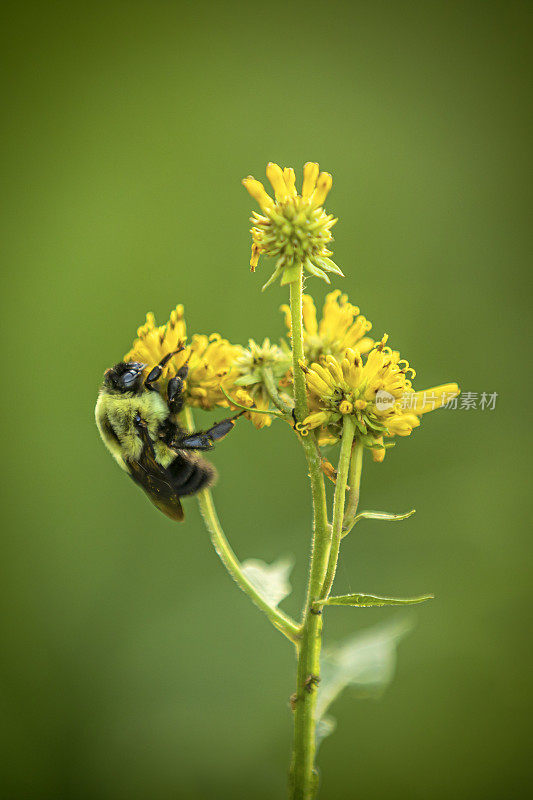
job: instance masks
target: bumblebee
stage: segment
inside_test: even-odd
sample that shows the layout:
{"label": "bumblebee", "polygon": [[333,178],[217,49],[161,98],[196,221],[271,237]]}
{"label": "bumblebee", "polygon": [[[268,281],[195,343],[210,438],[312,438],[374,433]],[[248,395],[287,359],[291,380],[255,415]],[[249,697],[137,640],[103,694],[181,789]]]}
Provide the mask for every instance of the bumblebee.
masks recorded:
{"label": "bumblebee", "polygon": [[155,506],[172,520],[180,521],[185,519],[180,497],[192,495],[213,484],[217,476],[215,468],[195,452],[209,450],[232,430],[236,420],[241,414],[219,421],[207,430],[188,433],[179,425],[177,416],[184,406],[183,391],[188,369],[185,364],[167,384],[166,401],[154,385],[161,378],[166,365],[175,352],[168,354],[145,375],[148,365],[137,362],[120,362],[105,372],[95,411],[96,421],[102,440],[117,462],[145,492]]}

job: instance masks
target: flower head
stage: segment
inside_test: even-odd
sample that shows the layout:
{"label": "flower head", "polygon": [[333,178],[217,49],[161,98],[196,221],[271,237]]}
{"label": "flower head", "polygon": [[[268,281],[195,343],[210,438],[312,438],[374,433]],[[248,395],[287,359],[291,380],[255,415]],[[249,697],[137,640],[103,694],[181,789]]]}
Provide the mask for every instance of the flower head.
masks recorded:
{"label": "flower head", "polygon": [[241,387],[246,390],[252,400],[256,410],[245,415],[250,418],[257,429],[271,425],[272,417],[268,414],[259,412],[268,410],[270,406],[270,399],[264,383],[264,369],[269,370],[276,385],[287,371],[291,362],[290,352],[284,350],[280,347],[271,343],[266,337],[261,345],[250,339],[248,348],[242,350],[235,364],[238,376],[234,381],[235,387]]}
{"label": "flower head", "polygon": [[459,393],[459,387],[454,382],[420,392],[414,392],[409,374],[414,379],[415,373],[406,360],[400,358],[400,354],[386,346],[387,337],[385,336],[364,358],[356,349],[349,348],[341,359],[328,354],[321,363],[314,363],[309,367],[302,365],[305,373],[311,412],[299,427],[302,432],[315,428],[320,428],[319,436],[322,441],[339,438],[342,427],[342,420],[345,415],[352,416],[356,429],[356,435],[366,447],[371,448],[375,461],[382,461],[385,454],[383,437],[408,436],[420,423],[419,416],[444,405]]}
{"label": "flower head", "polygon": [[[366,335],[373,325],[361,314],[359,308],[350,303],[346,294],[342,294],[339,289],[327,295],[325,301],[320,322],[317,321],[317,313],[313,298],[309,295],[303,294],[303,310],[304,350],[307,362],[320,361],[327,355],[332,355],[341,359],[348,348],[356,349],[360,355],[367,353],[374,344],[373,340]],[[291,314],[289,305],[282,305],[281,309],[285,315],[285,321],[290,335],[291,329]]]}
{"label": "flower head", "polygon": [[[209,410],[217,406],[229,407],[230,403],[221,389],[228,391],[234,384],[234,380],[237,376],[235,362],[242,352],[242,347],[231,344],[216,333],[209,336],[194,334],[188,345],[183,306],[179,304],[171,313],[169,321],[164,325],[157,327],[153,313],[147,313],[146,323],[139,328],[131,350],[124,357],[126,361],[139,361],[150,366],[157,364],[168,353],[176,352],[166,366],[158,388],[164,390],[169,379],[175,376],[184,365],[188,364],[188,374],[185,384],[184,395],[186,404]],[[240,391],[234,399],[249,405],[249,399],[246,392]]]}
{"label": "flower head", "polygon": [[262,213],[252,212],[252,243],[251,268],[254,272],[259,258],[263,254],[276,258],[276,269],[263,288],[264,290],[280,276],[282,286],[297,280],[302,266],[309,273],[329,282],[328,271],[343,276],[340,268],[329,258],[332,254],[327,245],[332,239],[331,229],[337,220],[325,212],[322,205],[332,185],[332,176],[325,172],[320,173],[318,164],[309,162],[305,164],[302,193],[298,196],[295,185],[295,174],[292,168],[283,168],[271,162],[267,166],[266,172],[275,194],[275,199],[271,198],[261,182],[249,176],[243,180],[244,186],[261,207]]}

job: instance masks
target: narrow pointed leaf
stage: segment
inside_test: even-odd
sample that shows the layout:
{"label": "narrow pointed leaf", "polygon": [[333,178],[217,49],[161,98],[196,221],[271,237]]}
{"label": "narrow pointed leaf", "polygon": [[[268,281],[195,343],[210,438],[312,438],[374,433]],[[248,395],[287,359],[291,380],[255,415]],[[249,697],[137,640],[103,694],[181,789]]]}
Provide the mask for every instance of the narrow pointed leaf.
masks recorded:
{"label": "narrow pointed leaf", "polygon": [[343,522],[342,537],[346,536],[361,519],[375,519],[385,521],[398,521],[409,518],[417,511],[413,509],[408,512],[401,514],[392,514],[385,512],[369,511],[365,511],[353,516],[346,517]]}
{"label": "narrow pointed leaf", "polygon": [[355,517],[355,523],[362,519],[373,519],[385,521],[398,521],[406,519],[412,516],[417,511],[413,509],[402,514],[393,514],[385,512],[369,511],[363,511]]}
{"label": "narrow pointed leaf", "polygon": [[342,271],[335,262],[328,258],[321,258],[315,257],[315,261],[321,268],[327,272],[331,272],[336,274],[342,277],[345,277]]}
{"label": "narrow pointed leaf", "polygon": [[417,604],[434,598],[434,594],[429,594],[408,598],[402,598],[384,597],[367,594],[356,593],[352,594],[330,597],[325,603],[329,605],[363,607],[399,606]]}
{"label": "narrow pointed leaf", "polygon": [[305,265],[305,269],[311,274],[323,280],[327,283],[330,283],[330,280],[327,274],[321,269],[308,259],[306,259]]}
{"label": "narrow pointed leaf", "polygon": [[262,293],[273,284],[277,279],[277,278],[281,276],[283,272],[283,266],[278,266],[274,271],[266,283],[262,286]]}

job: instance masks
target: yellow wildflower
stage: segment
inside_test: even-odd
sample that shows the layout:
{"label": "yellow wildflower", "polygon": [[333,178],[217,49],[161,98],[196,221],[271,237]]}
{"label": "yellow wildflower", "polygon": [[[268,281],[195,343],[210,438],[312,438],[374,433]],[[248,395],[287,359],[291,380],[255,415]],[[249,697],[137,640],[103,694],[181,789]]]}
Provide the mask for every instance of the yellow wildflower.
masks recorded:
{"label": "yellow wildflower", "polygon": [[364,358],[356,349],[348,348],[343,357],[325,356],[321,363],[314,363],[309,367],[301,363],[306,375],[310,413],[299,427],[303,433],[313,428],[319,428],[319,441],[340,437],[343,416],[350,415],[356,427],[356,435],[366,447],[371,448],[375,461],[382,461],[385,453],[383,437],[408,436],[420,423],[419,417],[423,414],[445,405],[459,393],[459,387],[454,382],[416,393],[408,376],[414,377],[415,373],[406,360],[400,358],[400,354],[386,346],[386,335]]}
{"label": "yellow wildflower", "polygon": [[337,220],[325,212],[322,205],[332,185],[332,176],[325,172],[320,173],[318,164],[309,162],[304,165],[304,175],[301,196],[296,191],[294,170],[269,162],[266,172],[275,194],[275,199],[271,198],[261,182],[249,176],[243,180],[244,186],[261,207],[262,213],[252,212],[252,254],[250,262],[251,270],[255,271],[260,256],[264,254],[276,258],[276,270],[263,287],[263,291],[279,277],[283,286],[298,279],[301,268],[329,283],[328,271],[343,276],[341,270],[330,258],[332,252],[326,247],[333,239],[331,229]]}
{"label": "yellow wildflower", "polygon": [[[327,294],[325,301],[320,322],[317,319],[317,312],[312,296],[304,294],[302,298],[303,312],[304,346],[305,355],[308,362],[321,361],[324,356],[329,355],[342,358],[348,348],[357,350],[360,355],[367,353],[374,344],[373,340],[366,335],[373,325],[361,314],[359,308],[349,302],[346,294],[342,294],[339,289]],[[289,305],[282,305],[281,309],[285,315],[285,321],[290,336],[291,328],[291,314]]]}
{"label": "yellow wildflower", "polygon": [[[163,378],[159,385],[160,391],[164,390],[169,379],[176,375],[179,369],[187,363],[188,371],[184,392],[185,404],[210,410],[217,406],[227,407],[230,405],[222,390],[228,391],[233,385],[238,373],[235,368],[235,361],[243,353],[241,346],[233,345],[216,333],[209,336],[194,334],[188,345],[183,307],[179,304],[171,313],[169,321],[164,325],[157,327],[153,313],[147,313],[146,323],[138,329],[137,336],[130,351],[123,358],[127,361],[139,361],[151,367],[158,363],[168,353],[178,351],[169,361],[163,373]],[[240,389],[231,395],[238,402],[248,406],[251,402],[245,390]]]}

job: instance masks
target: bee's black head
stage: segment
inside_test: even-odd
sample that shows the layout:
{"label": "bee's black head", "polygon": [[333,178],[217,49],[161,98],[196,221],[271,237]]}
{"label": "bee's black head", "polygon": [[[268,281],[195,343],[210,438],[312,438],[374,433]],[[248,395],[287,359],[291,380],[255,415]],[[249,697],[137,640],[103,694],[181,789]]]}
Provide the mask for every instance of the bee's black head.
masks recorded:
{"label": "bee's black head", "polygon": [[143,371],[147,365],[137,362],[120,362],[105,372],[104,379],[104,385],[108,388],[121,393],[132,392],[138,392],[143,387]]}

